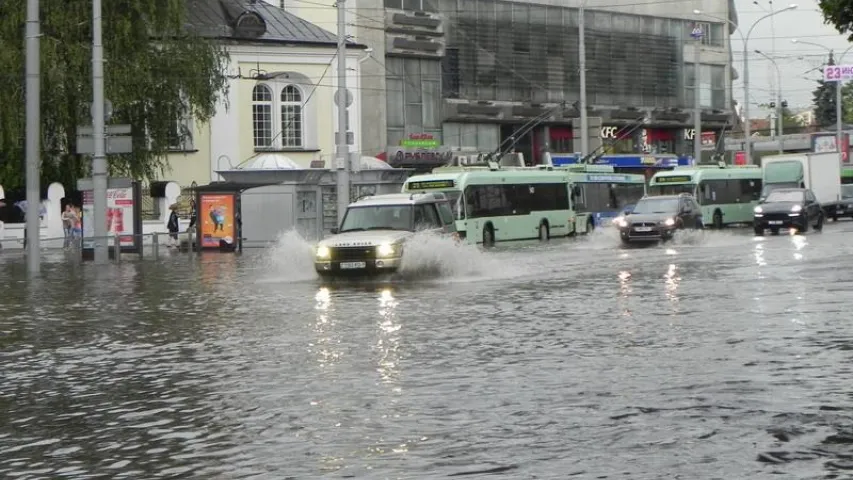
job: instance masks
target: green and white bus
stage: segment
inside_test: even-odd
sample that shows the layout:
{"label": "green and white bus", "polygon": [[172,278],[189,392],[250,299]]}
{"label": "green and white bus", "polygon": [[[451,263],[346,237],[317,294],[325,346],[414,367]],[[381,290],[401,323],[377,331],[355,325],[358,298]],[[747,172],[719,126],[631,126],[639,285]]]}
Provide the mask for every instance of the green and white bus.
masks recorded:
{"label": "green and white bus", "polygon": [[576,187],[574,191],[573,204],[576,211],[588,213],[589,229],[603,225],[608,225],[616,217],[633,208],[634,204],[646,194],[646,177],[641,174],[635,174],[615,173],[614,167],[610,165],[580,165],[576,164],[563,167],[557,167],[569,171],[570,182]]}
{"label": "green and white bus", "polygon": [[711,166],[679,167],[669,171],[658,172],[652,178],[648,187],[649,195],[668,195],[686,193],[693,195],[701,207],[703,224],[719,228],[729,225],[752,223],[753,211],[762,193],[762,169],[754,165],[748,166]]}
{"label": "green and white bus", "polygon": [[453,208],[458,235],[467,242],[489,246],[496,242],[535,239],[546,240],[550,238],[575,235],[578,225],[586,225],[587,216],[577,216],[572,206],[570,177],[567,171],[530,168],[492,169],[481,167],[454,167],[435,168],[432,173],[411,176],[402,187],[403,193],[415,193],[439,191],[447,195]]}

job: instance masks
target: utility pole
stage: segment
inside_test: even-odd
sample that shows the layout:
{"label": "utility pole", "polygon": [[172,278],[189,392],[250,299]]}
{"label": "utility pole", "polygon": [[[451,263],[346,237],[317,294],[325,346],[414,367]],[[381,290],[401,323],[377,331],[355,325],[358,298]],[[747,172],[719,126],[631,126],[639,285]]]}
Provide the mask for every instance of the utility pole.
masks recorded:
{"label": "utility pole", "polygon": [[336,96],[336,101],[338,108],[338,125],[336,142],[337,194],[337,206],[338,226],[342,221],[347,207],[350,202],[350,164],[348,140],[347,109],[350,101],[346,78],[347,72],[346,63],[346,15],[345,6],[346,0],[337,0],[337,58],[338,92]]}
{"label": "utility pole", "polygon": [[702,149],[701,140],[702,136],[701,113],[700,83],[701,69],[701,45],[703,34],[704,33],[701,27],[697,22],[690,35],[695,39],[694,50],[694,114],[693,112],[694,128],[693,142],[694,150],[694,162],[697,164],[702,162]]}
{"label": "utility pole", "polygon": [[26,61],[26,138],[25,142],[26,170],[26,198],[27,204],[26,219],[27,257],[28,273],[37,274],[40,269],[40,221],[39,217],[41,209],[40,180],[40,157],[41,127],[40,104],[40,29],[39,0],[27,0],[25,39]]}
{"label": "utility pole", "polygon": [[580,96],[579,100],[581,131],[581,158],[585,158],[589,153],[589,129],[587,112],[586,69],[585,34],[585,23],[584,6],[587,0],[582,0],[579,9],[579,42],[578,46],[579,50],[579,66],[580,88]]}
{"label": "utility pole", "polygon": [[92,165],[94,219],[89,219],[94,222],[94,259],[96,264],[103,264],[108,263],[108,246],[106,218],[107,186],[107,164],[105,148],[105,127],[103,55],[102,34],[102,11],[101,0],[93,0],[93,29],[92,62],[93,101],[91,109],[93,130],[94,151]]}

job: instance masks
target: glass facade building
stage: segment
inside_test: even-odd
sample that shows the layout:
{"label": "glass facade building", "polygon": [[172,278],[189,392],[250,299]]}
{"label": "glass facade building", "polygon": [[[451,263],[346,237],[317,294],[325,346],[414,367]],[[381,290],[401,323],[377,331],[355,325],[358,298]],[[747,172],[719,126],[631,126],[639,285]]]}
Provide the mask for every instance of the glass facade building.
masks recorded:
{"label": "glass facade building", "polygon": [[[386,51],[388,140],[393,146],[410,135],[423,132],[435,135],[444,145],[476,148],[493,147],[512,132],[512,128],[537,115],[532,111],[541,106],[557,104],[576,105],[580,93],[578,9],[504,0],[383,0],[387,10],[419,11],[440,16],[443,22],[443,54],[432,56]],[[669,118],[650,116],[649,126],[627,138],[614,138],[610,150],[617,153],[644,151],[689,152],[691,139],[700,135],[685,134],[692,126],[693,95],[699,94],[704,124],[717,131],[728,122],[725,114],[731,111],[728,41],[728,30],[723,24],[586,9],[585,14],[587,104],[606,125],[625,125],[631,114],[611,115],[607,112],[616,111],[668,112]],[[547,131],[534,132],[522,142],[532,158],[537,156],[537,143],[548,144],[559,151],[579,150],[572,140],[571,126],[574,115],[552,120]],[[689,53],[697,42],[703,44],[701,62],[697,70]],[[501,104],[531,108],[531,113],[500,111]],[[695,29],[703,31],[700,42],[690,36]],[[473,112],[474,107],[456,108],[460,104],[474,105],[479,111]],[[695,86],[698,71],[698,93]]]}

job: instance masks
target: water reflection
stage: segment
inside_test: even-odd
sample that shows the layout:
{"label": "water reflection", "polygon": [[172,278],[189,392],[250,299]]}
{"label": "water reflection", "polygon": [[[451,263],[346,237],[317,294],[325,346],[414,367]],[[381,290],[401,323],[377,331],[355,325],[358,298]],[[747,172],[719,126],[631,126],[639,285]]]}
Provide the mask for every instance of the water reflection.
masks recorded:
{"label": "water reflection", "polygon": [[[757,266],[762,267],[767,265],[765,258],[765,252],[763,243],[757,243],[755,246],[753,255]],[[758,277],[763,278],[762,270],[757,270]]]}
{"label": "water reflection", "polygon": [[792,243],[795,247],[795,251],[793,254],[793,258],[796,260],[803,260],[803,254],[799,252],[804,249],[808,244],[807,238],[801,235],[797,235],[792,237]]}
{"label": "water reflection", "polygon": [[399,376],[400,346],[400,331],[402,327],[397,321],[397,309],[398,303],[390,289],[383,289],[379,296],[379,337],[375,348],[379,352],[378,371],[383,383],[392,385],[395,392],[401,391],[398,385]]}
{"label": "water reflection", "polygon": [[620,287],[620,293],[619,298],[622,305],[621,309],[622,311],[622,316],[629,317],[631,316],[631,311],[625,303],[633,292],[631,284],[631,273],[623,270],[619,272],[618,276]]}
{"label": "water reflection", "polygon": [[340,359],[342,355],[339,349],[341,341],[335,329],[335,323],[332,319],[331,313],[333,312],[331,291],[324,287],[319,289],[315,296],[315,300],[316,304],[315,309],[317,313],[316,320],[313,330],[316,335],[316,340],[309,344],[309,349],[316,357],[318,363],[321,368],[329,367],[337,363]]}
{"label": "water reflection", "polygon": [[672,302],[676,302],[679,300],[677,292],[681,278],[678,274],[678,267],[674,264],[670,264],[668,268],[667,272],[664,276],[666,292],[667,298]]}

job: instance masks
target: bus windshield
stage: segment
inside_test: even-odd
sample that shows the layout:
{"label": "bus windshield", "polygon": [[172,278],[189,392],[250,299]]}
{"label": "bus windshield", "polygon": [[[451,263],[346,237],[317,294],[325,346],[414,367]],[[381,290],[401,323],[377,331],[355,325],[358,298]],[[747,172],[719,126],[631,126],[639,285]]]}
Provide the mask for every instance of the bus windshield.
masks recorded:
{"label": "bus windshield", "polygon": [[670,184],[665,185],[653,185],[649,187],[649,195],[653,196],[668,195],[676,195],[684,193],[695,195],[695,184],[680,184],[676,185]]}
{"label": "bus windshield", "polygon": [[581,198],[576,199],[576,205],[580,211],[591,212],[616,212],[628,206],[634,204],[645,195],[643,184],[623,184],[601,183],[580,183],[576,185],[581,187],[584,193]]}

